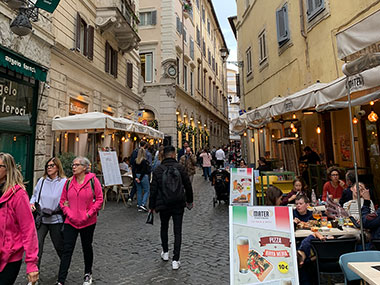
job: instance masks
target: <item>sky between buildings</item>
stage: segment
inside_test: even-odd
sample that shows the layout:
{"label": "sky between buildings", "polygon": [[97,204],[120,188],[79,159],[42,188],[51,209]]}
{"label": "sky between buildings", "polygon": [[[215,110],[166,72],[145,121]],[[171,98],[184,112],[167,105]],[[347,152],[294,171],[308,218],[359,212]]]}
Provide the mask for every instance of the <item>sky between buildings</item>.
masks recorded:
{"label": "sky between buildings", "polygon": [[[236,0],[212,0],[218,19],[220,25],[225,39],[228,47],[230,50],[230,55],[227,61],[237,61],[237,43],[236,41],[228,20],[228,17],[236,15],[237,11],[236,4]],[[227,65],[232,68],[237,69],[234,65]]]}

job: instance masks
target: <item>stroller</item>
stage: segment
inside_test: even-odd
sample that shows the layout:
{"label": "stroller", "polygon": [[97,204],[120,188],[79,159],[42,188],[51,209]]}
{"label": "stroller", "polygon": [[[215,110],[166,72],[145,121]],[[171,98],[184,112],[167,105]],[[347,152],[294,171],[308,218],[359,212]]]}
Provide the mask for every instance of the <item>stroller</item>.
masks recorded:
{"label": "stroller", "polygon": [[212,172],[211,176],[212,186],[214,186],[215,191],[215,195],[213,199],[213,204],[214,208],[217,202],[220,204],[220,201],[224,201],[227,205],[229,202],[229,194],[230,176],[229,172],[224,169],[217,169]]}

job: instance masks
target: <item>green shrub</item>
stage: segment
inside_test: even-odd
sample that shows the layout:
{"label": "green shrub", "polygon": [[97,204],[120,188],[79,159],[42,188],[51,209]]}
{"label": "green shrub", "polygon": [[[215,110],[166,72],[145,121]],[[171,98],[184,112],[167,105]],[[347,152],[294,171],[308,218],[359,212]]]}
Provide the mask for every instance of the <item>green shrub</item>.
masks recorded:
{"label": "green shrub", "polygon": [[72,174],[72,169],[71,165],[76,156],[72,153],[68,152],[69,153],[63,153],[57,157],[61,160],[62,166],[67,177],[72,177],[73,173]]}

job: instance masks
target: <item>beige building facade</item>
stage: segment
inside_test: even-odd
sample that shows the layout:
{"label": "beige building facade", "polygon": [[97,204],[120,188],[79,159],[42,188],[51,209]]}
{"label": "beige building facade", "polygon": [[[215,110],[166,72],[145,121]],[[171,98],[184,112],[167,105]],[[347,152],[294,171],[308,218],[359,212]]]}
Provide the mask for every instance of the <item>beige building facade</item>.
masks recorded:
{"label": "beige building facade", "polygon": [[[227,144],[228,136],[226,68],[220,55],[220,49],[227,47],[222,33],[211,1],[201,0],[191,1],[169,0],[152,1],[140,0],[140,19],[139,34],[142,40],[140,46],[141,71],[145,82],[144,95],[144,110],[149,112],[158,123],[159,129],[165,133],[167,142],[175,146],[181,147],[184,140],[188,140],[194,151],[207,146]],[[183,11],[183,3],[190,5],[191,9]]]}
{"label": "beige building facade", "polygon": [[[238,42],[238,59],[244,63],[243,73],[244,101],[246,108],[254,110],[277,97],[285,98],[316,84],[331,84],[343,77],[342,68],[345,59],[338,58],[337,35],[380,10],[380,2],[371,0],[359,1],[350,0],[342,2],[327,0],[317,0],[307,1],[301,0],[275,1],[253,0],[237,0],[237,16],[236,27]],[[321,155],[323,162],[328,165],[335,164],[345,168],[353,167],[353,158],[350,134],[348,108],[330,110],[316,113],[315,106],[306,110],[285,113],[280,116],[272,116],[272,122],[258,126],[250,131],[256,142],[250,147],[250,159],[252,163],[259,155],[282,158],[281,146],[276,141],[283,137],[299,137],[300,147],[309,146]],[[359,110],[365,110],[367,115],[363,116],[354,127],[357,154],[359,167],[367,168],[369,173],[376,177],[377,159],[372,156],[368,145],[373,145],[374,123],[369,121],[367,117],[371,108],[368,101],[352,110],[359,119]],[[362,96],[380,88],[376,86],[356,93],[354,97]],[[337,97],[342,91],[337,89],[335,93]],[[374,110],[378,110],[375,102]],[[289,126],[294,123],[294,129]]]}

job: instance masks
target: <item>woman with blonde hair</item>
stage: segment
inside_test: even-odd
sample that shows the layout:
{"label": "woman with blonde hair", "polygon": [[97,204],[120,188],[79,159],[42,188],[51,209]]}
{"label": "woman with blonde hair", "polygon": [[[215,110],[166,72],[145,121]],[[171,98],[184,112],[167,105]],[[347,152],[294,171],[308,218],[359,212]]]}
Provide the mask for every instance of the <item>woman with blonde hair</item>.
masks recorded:
{"label": "woman with blonde hair", "polygon": [[97,221],[97,214],[101,208],[103,201],[102,186],[94,173],[90,173],[90,161],[84,157],[76,157],[72,163],[73,177],[68,179],[64,187],[60,201],[60,206],[66,216],[63,233],[63,238],[64,244],[59,271],[57,285],[64,285],[67,276],[76,242],[78,235],[80,235],[85,266],[84,275],[84,280],[83,285],[88,285],[92,284],[93,249],[92,245],[93,241],[94,233]]}
{"label": "woman with blonde hair", "polygon": [[7,153],[0,153],[0,245],[0,284],[14,284],[20,269],[24,252],[25,254],[26,270],[29,282],[33,284],[37,282],[39,274],[37,265],[38,259],[38,243],[36,230],[32,213],[30,209],[28,196],[23,183],[23,178],[15,163],[13,156]]}
{"label": "woman with blonde hair", "polygon": [[44,174],[38,181],[35,187],[34,193],[30,200],[32,212],[36,212],[36,206],[40,208],[41,214],[41,218],[40,223],[36,223],[39,249],[38,258],[38,266],[40,269],[41,259],[43,252],[44,242],[47,234],[49,233],[55,249],[60,259],[63,251],[63,238],[61,233],[61,229],[64,221],[63,218],[63,213],[59,206],[62,191],[67,180],[60,160],[56,157],[52,157],[46,162]]}
{"label": "woman with blonde hair", "polygon": [[147,159],[145,149],[140,147],[137,157],[135,161],[135,167],[133,167],[133,177],[136,184],[137,192],[137,206],[139,211],[148,211],[146,206],[147,200],[149,196],[150,188],[149,175],[151,171],[151,168]]}

